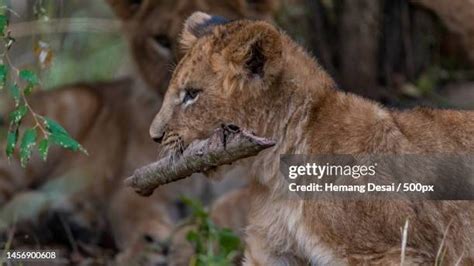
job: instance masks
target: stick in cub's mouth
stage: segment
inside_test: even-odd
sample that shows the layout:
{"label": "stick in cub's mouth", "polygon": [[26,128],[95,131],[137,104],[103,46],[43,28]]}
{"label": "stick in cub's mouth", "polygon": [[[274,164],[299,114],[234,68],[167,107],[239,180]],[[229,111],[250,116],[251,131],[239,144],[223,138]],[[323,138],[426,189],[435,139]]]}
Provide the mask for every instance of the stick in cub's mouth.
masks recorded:
{"label": "stick in cub's mouth", "polygon": [[250,157],[257,154],[261,151],[275,145],[275,141],[256,136],[248,130],[242,129],[235,125],[229,124],[215,130],[213,134],[207,139],[193,142],[184,150],[182,155],[177,159],[173,159],[172,155],[163,158],[158,161],[135,170],[134,174],[124,181],[126,185],[131,187],[139,194],[143,196],[150,196],[158,186],[174,182],[187,177],[194,173],[203,172],[218,166],[231,163],[240,159]]}

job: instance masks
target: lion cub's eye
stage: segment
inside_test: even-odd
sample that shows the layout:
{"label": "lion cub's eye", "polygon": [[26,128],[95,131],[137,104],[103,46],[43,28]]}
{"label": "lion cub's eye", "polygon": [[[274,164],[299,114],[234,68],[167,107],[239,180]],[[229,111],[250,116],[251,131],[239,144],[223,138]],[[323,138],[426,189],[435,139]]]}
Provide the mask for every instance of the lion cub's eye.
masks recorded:
{"label": "lion cub's eye", "polygon": [[190,104],[196,100],[201,90],[193,88],[188,88],[186,89],[185,89],[183,98],[182,103],[186,105]]}

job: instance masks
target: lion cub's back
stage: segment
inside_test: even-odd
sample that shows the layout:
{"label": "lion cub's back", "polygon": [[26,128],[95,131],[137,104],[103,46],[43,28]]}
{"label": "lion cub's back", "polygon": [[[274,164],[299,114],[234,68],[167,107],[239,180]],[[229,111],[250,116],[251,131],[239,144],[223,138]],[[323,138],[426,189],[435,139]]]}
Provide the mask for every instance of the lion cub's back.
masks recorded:
{"label": "lion cub's back", "polygon": [[422,152],[437,153],[462,153],[474,151],[474,111],[440,110],[425,108],[417,108],[411,111],[395,112],[394,119],[401,131],[410,142],[418,147]]}

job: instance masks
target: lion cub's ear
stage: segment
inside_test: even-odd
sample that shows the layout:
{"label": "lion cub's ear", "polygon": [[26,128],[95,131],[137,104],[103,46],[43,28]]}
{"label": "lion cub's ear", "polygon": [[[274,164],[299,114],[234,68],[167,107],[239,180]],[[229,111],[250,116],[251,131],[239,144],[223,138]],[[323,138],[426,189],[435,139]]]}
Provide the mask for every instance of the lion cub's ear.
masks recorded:
{"label": "lion cub's ear", "polygon": [[192,47],[196,41],[201,37],[207,34],[211,33],[212,29],[216,26],[225,24],[229,22],[229,20],[223,17],[217,16],[212,16],[203,12],[198,12],[193,13],[185,22],[180,41],[181,46],[185,51]]}
{"label": "lion cub's ear", "polygon": [[271,81],[280,73],[282,66],[282,38],[281,34],[275,27],[268,23],[264,22],[254,22],[238,32],[232,42],[226,48],[224,54],[230,64],[237,66],[235,69],[239,69],[244,72],[244,76],[250,77],[252,79],[257,77],[266,82]]}

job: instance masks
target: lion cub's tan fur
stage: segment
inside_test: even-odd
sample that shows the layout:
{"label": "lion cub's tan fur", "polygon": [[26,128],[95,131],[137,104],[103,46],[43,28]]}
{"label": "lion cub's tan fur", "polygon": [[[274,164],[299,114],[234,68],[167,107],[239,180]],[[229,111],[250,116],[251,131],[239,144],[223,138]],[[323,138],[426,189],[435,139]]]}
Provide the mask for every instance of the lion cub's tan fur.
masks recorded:
{"label": "lion cub's tan fur", "polygon": [[[399,265],[401,256],[401,229],[408,218],[409,223],[405,264],[433,264],[445,236],[443,264],[451,265],[459,261],[463,265],[472,265],[474,261],[474,204],[467,201],[349,201],[308,201],[289,199],[279,174],[279,154],[340,154],[379,153],[402,154],[407,153],[474,152],[474,113],[465,111],[418,109],[407,111],[392,111],[366,99],[338,91],[329,75],[298,44],[266,22],[238,21],[213,26],[212,19],[208,14],[196,13],[185,23],[182,40],[188,51],[175,70],[162,107],[150,128],[151,136],[164,135],[165,148],[174,149],[170,144],[179,140],[185,146],[195,139],[208,137],[212,130],[224,122],[231,122],[254,131],[259,135],[275,139],[278,143],[275,147],[243,162],[252,168],[254,179],[252,189],[252,209],[247,230],[245,265],[333,265],[358,264]],[[193,98],[187,93],[191,90],[199,92]]]}

